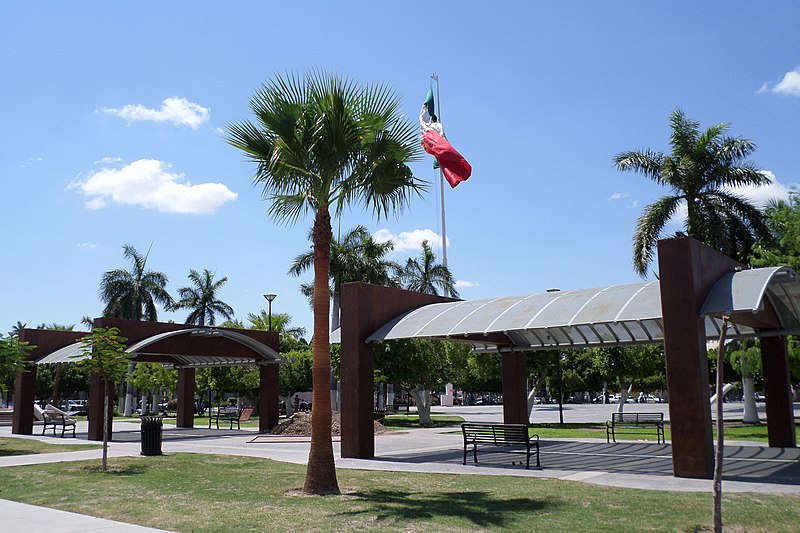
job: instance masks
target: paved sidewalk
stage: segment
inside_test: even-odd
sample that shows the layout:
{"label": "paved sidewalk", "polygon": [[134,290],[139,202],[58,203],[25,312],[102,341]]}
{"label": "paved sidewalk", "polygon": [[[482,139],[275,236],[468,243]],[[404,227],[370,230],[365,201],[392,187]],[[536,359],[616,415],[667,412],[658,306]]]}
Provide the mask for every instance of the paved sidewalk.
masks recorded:
{"label": "paved sidewalk", "polygon": [[[541,469],[510,466],[518,457],[503,453],[479,454],[479,464],[473,464],[470,456],[463,466],[463,440],[457,428],[441,429],[433,428],[378,435],[375,440],[375,459],[341,459],[339,442],[333,443],[337,468],[432,473],[496,475],[547,478],[583,482],[597,485],[654,490],[712,492],[712,480],[683,479],[672,477],[670,445],[630,441],[607,445],[604,439],[543,439],[541,443]],[[307,463],[309,442],[304,439],[259,436],[255,430],[221,430],[201,428],[186,429],[164,424],[162,449],[164,453],[203,453],[259,457],[300,464]],[[725,492],[800,493],[800,449],[769,448],[762,444],[726,442],[725,477],[723,484]],[[0,500],[3,531],[28,533],[56,529],[67,531],[158,531],[82,515]],[[109,457],[140,456],[140,427],[138,422],[119,422],[114,423],[114,441],[109,444]],[[46,454],[0,457],[0,467],[29,465],[100,458],[99,449]],[[501,405],[467,408],[437,408],[443,413],[460,415],[469,420],[499,421],[503,414]],[[34,435],[22,437],[60,444],[86,444],[86,422],[78,422],[78,439]],[[570,412],[598,411],[587,416],[607,416],[593,405],[589,409]],[[550,410],[541,409],[539,418],[558,416]],[[11,436],[10,427],[0,425],[0,436]]]}
{"label": "paved sidewalk", "polygon": [[79,514],[0,499],[0,517],[2,517],[2,531],[9,533],[33,533],[55,531],[67,533],[100,532],[106,531],[116,533],[156,533],[166,531]]}

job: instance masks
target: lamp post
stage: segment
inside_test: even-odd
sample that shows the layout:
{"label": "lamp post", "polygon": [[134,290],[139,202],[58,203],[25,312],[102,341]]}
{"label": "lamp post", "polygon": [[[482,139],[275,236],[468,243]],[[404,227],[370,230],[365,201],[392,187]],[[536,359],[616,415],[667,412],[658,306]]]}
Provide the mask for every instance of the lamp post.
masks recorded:
{"label": "lamp post", "polygon": [[269,331],[272,331],[272,312],[271,305],[272,307],[272,302],[276,297],[277,295],[273,293],[268,293],[263,295],[268,302],[268,309]]}

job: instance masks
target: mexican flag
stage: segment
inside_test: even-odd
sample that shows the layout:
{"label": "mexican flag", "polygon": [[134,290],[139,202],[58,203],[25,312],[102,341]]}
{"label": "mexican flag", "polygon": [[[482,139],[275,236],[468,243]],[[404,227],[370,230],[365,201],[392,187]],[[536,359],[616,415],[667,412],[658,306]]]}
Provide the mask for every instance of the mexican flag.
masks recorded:
{"label": "mexican flag", "polygon": [[422,138],[422,145],[425,151],[435,157],[441,168],[445,178],[453,188],[470,177],[472,170],[470,165],[459,152],[455,150],[445,137],[442,126],[435,114],[434,98],[430,87],[420,113],[420,122]]}

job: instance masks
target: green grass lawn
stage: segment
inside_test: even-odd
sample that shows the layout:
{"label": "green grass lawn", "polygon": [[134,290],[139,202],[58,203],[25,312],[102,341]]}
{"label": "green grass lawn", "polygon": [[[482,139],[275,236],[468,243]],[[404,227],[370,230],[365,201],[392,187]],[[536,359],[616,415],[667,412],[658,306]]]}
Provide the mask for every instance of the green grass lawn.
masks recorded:
{"label": "green grass lawn", "polygon": [[[664,492],[601,487],[573,482],[532,478],[338,470],[341,496],[311,497],[301,495],[305,466],[254,458],[192,454],[178,454],[155,457],[115,458],[110,461],[111,471],[105,474],[97,469],[98,460],[0,469],[0,498],[45,506],[159,528],[181,531],[213,532],[236,531],[304,532],[383,531],[423,532],[441,530],[450,532],[473,531],[579,531],[583,532],[632,531],[696,531],[711,525],[711,494]],[[763,532],[794,532],[800,522],[800,495],[750,494],[726,494],[723,509],[724,524],[734,531]]]}
{"label": "green grass lawn", "polygon": [[[561,425],[555,423],[549,424],[532,424],[530,432],[538,434],[542,438],[606,438],[606,427],[604,423],[572,423]],[[726,424],[724,435],[726,441],[741,440],[768,443],[767,424],[761,424],[751,425],[735,422]],[[624,430],[616,432],[616,440],[656,441],[656,431],[652,430],[637,430],[642,433],[628,433]],[[665,436],[667,440],[671,440],[671,433],[667,424],[665,428]],[[800,425],[796,425],[797,441],[800,442]]]}
{"label": "green grass lawn", "polygon": [[51,453],[92,449],[99,449],[102,445],[94,444],[52,444],[32,439],[0,437],[0,456],[7,456],[37,454]]}

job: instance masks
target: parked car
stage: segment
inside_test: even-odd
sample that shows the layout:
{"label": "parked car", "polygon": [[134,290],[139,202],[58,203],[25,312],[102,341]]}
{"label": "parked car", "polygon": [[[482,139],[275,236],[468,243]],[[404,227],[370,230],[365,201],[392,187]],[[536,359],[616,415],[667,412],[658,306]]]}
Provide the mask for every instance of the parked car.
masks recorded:
{"label": "parked car", "polygon": [[86,415],[88,411],[88,404],[86,400],[68,400],[62,404],[60,409],[72,415]]}

